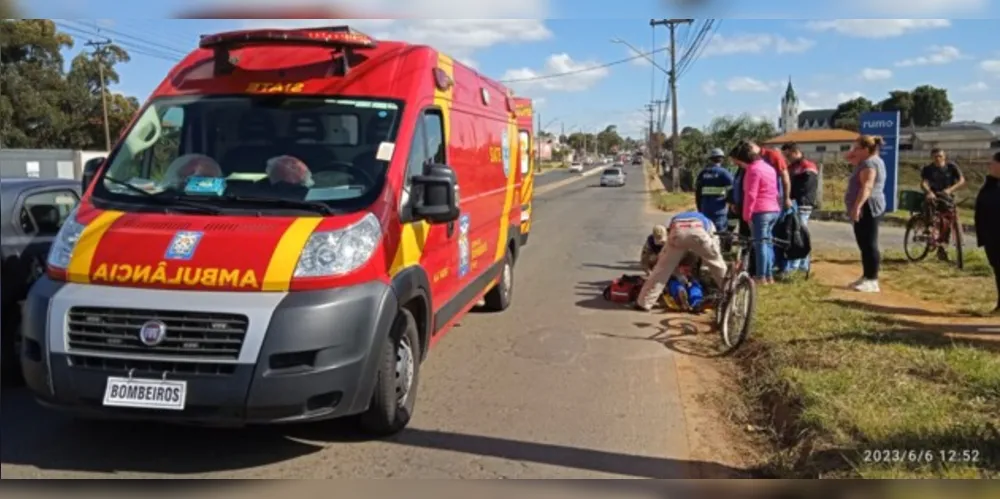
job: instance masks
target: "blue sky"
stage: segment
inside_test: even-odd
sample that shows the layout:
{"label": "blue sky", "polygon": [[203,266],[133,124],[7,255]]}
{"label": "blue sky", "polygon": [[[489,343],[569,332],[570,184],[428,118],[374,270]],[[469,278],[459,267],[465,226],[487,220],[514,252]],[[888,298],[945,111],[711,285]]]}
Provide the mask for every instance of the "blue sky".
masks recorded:
{"label": "blue sky", "polygon": [[[861,94],[876,101],[892,90],[926,83],[947,88],[955,107],[955,119],[992,120],[1000,111],[1000,46],[994,44],[997,8],[979,0],[951,0],[950,14],[978,14],[979,20],[913,19],[834,19],[811,21],[784,19],[723,19],[703,54],[682,74],[679,84],[680,126],[705,126],[713,116],[747,113],[771,119],[777,118],[779,101],[790,76],[806,108],[824,108]],[[481,5],[454,8],[450,0],[411,0],[410,4],[425,4],[427,12],[455,13],[480,19],[416,19],[398,20],[354,19],[347,22],[370,34],[431,44],[473,65],[483,73],[502,80],[519,80],[595,66],[633,56],[628,46],[610,41],[616,37],[647,51],[651,45],[650,16],[678,15],[661,7],[663,2],[633,0],[621,8],[612,2],[516,0],[481,0]],[[61,26],[79,39],[104,35],[130,49],[134,59],[119,69],[123,80],[116,90],[145,99],[176,59],[196,45],[199,34],[258,26],[285,27],[343,23],[336,20],[162,20],[148,17],[172,15],[186,1],[166,3],[115,3],[115,19],[59,21]],[[517,92],[538,99],[543,122],[551,130],[593,130],[614,123],[625,133],[637,136],[647,117],[641,109],[650,99],[651,79],[655,78],[657,100],[663,96],[663,75],[642,59],[601,69],[554,78],[510,83]],[[52,0],[25,10],[31,16],[55,15],[85,4],[90,12],[111,12],[111,0],[64,0],[61,8]],[[728,2],[716,2],[706,14],[748,16],[770,13],[778,17],[791,2],[774,1],[759,5],[760,11],[727,9]],[[941,14],[944,3],[936,0],[908,0],[915,13]],[[392,0],[375,0],[366,12],[385,8]],[[679,43],[694,38],[686,27],[678,30]],[[665,44],[666,28],[657,29],[657,48]],[[655,54],[659,64],[666,66],[667,54]],[[481,19],[519,15],[532,19]],[[879,8],[885,9],[896,0],[882,0]]]}

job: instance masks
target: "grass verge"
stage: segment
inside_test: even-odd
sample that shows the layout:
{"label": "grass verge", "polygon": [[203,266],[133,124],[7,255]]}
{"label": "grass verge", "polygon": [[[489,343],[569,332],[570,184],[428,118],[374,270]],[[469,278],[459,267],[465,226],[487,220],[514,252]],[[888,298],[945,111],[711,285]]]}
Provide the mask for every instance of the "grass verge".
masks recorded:
{"label": "grass verge", "polygon": [[645,166],[646,183],[650,194],[650,199],[656,209],[666,212],[675,212],[695,209],[694,195],[692,193],[678,192],[667,192],[662,181],[657,172],[655,166],[647,162]]}
{"label": "grass verge", "polygon": [[893,287],[925,300],[934,301],[960,308],[962,312],[977,315],[992,310],[996,303],[996,290],[992,270],[982,249],[977,248],[964,250],[964,269],[960,270],[953,264],[936,261],[934,255],[929,255],[924,262],[909,262],[903,253],[891,251],[884,252],[882,269],[885,274],[885,280]]}
{"label": "grass verge", "polygon": [[771,472],[784,477],[943,478],[1000,478],[1000,431],[997,427],[1000,410],[1000,354],[906,331],[889,317],[830,299],[831,289],[813,281],[793,280],[785,285],[762,287],[757,311],[756,340],[740,353],[740,362],[747,371],[744,387],[753,399],[763,401],[769,427],[774,430],[781,449],[771,462]]}

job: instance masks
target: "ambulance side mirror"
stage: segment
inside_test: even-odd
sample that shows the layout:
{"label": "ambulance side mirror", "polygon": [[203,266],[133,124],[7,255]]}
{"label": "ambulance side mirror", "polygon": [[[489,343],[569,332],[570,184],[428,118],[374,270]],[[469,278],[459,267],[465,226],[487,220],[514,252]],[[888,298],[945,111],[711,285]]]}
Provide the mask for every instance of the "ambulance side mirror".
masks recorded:
{"label": "ambulance side mirror", "polygon": [[412,178],[413,191],[415,194],[412,212],[416,218],[426,220],[434,224],[453,222],[458,219],[460,214],[456,174],[450,166],[444,165],[427,165],[424,174]]}
{"label": "ambulance side mirror", "polygon": [[87,161],[84,165],[81,176],[82,192],[85,192],[93,180],[106,158],[102,157],[96,157],[98,158],[93,158]]}

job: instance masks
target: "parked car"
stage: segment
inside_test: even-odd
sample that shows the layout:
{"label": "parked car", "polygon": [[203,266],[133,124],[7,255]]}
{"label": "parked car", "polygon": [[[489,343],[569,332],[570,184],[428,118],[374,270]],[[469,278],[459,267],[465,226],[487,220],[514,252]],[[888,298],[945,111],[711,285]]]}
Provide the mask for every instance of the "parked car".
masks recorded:
{"label": "parked car", "polygon": [[569,166],[568,171],[571,173],[581,173],[583,170],[583,164],[579,162],[574,162]]}
{"label": "parked car", "polygon": [[601,186],[613,186],[620,187],[625,185],[626,181],[626,175],[623,169],[614,167],[605,169],[601,174],[600,183]]}
{"label": "parked car", "polygon": [[19,329],[21,318],[21,302],[26,298],[29,288],[44,273],[45,264],[52,241],[66,219],[79,201],[81,188],[80,181],[62,179],[16,178],[1,178],[0,183],[0,287],[0,362],[3,378],[8,381],[20,380],[19,347]]}

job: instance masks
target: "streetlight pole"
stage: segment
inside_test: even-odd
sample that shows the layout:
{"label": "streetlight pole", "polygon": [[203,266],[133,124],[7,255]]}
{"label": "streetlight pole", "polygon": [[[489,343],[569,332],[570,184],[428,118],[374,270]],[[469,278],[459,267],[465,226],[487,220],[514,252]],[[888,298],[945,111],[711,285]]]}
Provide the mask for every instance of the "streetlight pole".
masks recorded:
{"label": "streetlight pole", "polygon": [[670,35],[670,59],[671,65],[669,76],[672,123],[671,150],[671,190],[676,191],[679,187],[679,170],[677,162],[677,140],[679,133],[677,83],[676,58],[676,26],[683,24],[689,24],[693,23],[694,19],[663,19],[659,20],[651,19],[649,24],[652,26],[666,25],[669,29]]}

